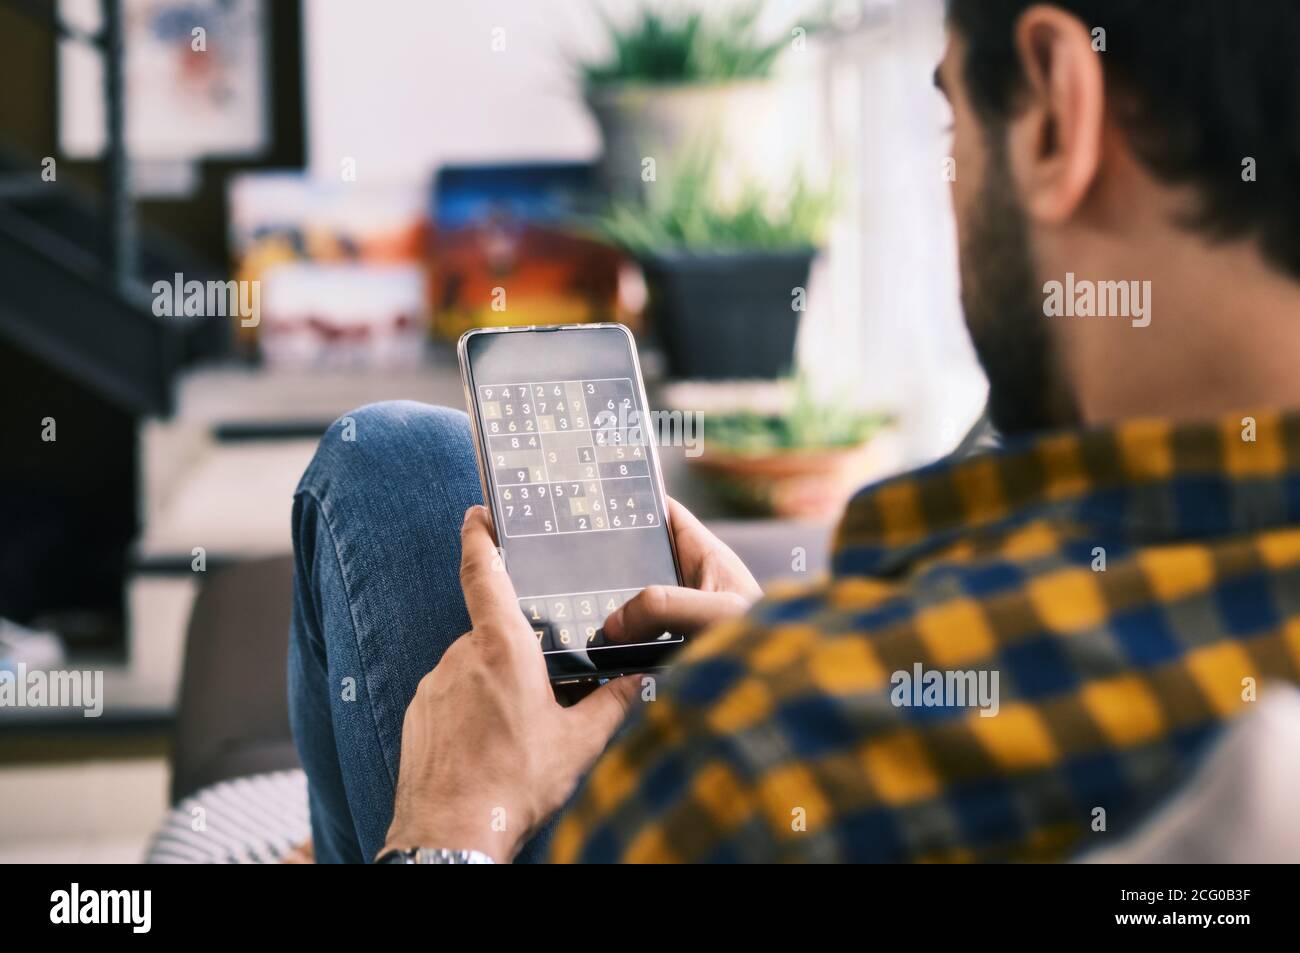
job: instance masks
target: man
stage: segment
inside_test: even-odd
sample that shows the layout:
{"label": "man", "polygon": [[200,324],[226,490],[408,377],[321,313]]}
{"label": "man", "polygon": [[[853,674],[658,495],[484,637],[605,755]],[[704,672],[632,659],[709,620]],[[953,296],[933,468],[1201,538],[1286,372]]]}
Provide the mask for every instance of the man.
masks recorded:
{"label": "man", "polygon": [[[452,577],[450,534],[417,513],[459,511],[478,496],[463,418],[410,404],[362,410],[351,457],[332,431],[304,480],[294,518],[299,564],[293,669],[295,727],[311,783],[318,856],[359,860],[414,847],[474,851],[498,861],[542,858],[550,818],[563,808],[548,856],[561,861],[970,860],[1064,859],[1121,834],[1184,779],[1210,738],[1275,682],[1300,682],[1300,207],[1300,99],[1300,17],[1291,1],[951,0],[949,49],[935,76],[953,108],[954,197],[968,327],[990,380],[990,415],[1009,442],[999,451],[942,463],[862,491],[839,524],[832,578],[798,595],[751,604],[757,589],[738,561],[678,506],[671,513],[693,589],[649,589],[605,624],[611,637],[668,629],[700,633],[656,696],[602,754],[639,692],[635,679],[610,683],[569,709],[556,703],[480,508],[465,515],[460,580]],[[352,678],[356,701],[339,701],[339,686]]]}

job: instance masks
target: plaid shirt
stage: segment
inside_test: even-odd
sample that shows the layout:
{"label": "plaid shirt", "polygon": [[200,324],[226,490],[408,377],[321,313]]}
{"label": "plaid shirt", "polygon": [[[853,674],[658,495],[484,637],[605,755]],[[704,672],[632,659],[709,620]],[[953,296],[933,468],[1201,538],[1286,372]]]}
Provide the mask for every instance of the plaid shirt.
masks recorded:
{"label": "plaid shirt", "polygon": [[[1138,420],[1110,428],[1041,436],[960,461],[946,461],[864,490],[851,502],[838,530],[831,578],[813,587],[771,594],[744,620],[718,626],[688,647],[668,681],[599,762],[556,832],[552,854],[558,861],[923,861],[1058,860],[1113,841],[1183,780],[1210,738],[1274,681],[1300,682],[1300,417],[1267,413],[1190,426]],[[997,710],[972,706],[978,674],[997,677]],[[934,689],[928,699],[904,674]]]}

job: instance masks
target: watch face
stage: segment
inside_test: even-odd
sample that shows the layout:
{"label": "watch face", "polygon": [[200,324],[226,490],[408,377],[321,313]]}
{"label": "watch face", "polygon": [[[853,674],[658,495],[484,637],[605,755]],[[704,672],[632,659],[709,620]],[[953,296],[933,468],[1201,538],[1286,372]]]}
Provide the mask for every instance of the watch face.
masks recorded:
{"label": "watch face", "polygon": [[406,850],[394,849],[383,854],[376,860],[376,864],[495,864],[494,860],[481,852],[472,850],[451,850],[443,848],[413,848]]}
{"label": "watch face", "polygon": [[421,848],[416,851],[415,863],[436,864],[494,864],[493,859],[478,851],[468,850],[429,849]]}

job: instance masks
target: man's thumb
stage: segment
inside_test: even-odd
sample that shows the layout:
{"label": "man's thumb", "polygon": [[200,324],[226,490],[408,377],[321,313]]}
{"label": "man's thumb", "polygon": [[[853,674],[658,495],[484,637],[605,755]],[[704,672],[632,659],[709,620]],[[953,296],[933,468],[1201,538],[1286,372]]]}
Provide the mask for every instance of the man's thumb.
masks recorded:
{"label": "man's thumb", "polygon": [[578,721],[577,731],[582,740],[584,756],[590,761],[594,761],[604,749],[610,739],[623,723],[631,710],[638,702],[642,676],[625,676],[608,682],[565,711],[566,715]]}

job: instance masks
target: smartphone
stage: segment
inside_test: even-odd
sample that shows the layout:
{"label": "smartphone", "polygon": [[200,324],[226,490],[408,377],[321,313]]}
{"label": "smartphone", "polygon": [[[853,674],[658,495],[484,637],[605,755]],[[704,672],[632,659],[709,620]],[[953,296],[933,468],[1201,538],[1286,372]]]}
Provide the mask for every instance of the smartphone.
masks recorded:
{"label": "smartphone", "polygon": [[604,618],[650,584],[681,585],[681,576],[667,513],[665,492],[634,339],[628,329],[615,323],[539,327],[474,329],[459,338],[458,353],[483,489],[505,565],[518,594],[520,609],[540,642],[552,682],[581,681],[658,670],[685,639],[667,631],[639,644],[611,644],[603,635]]}

